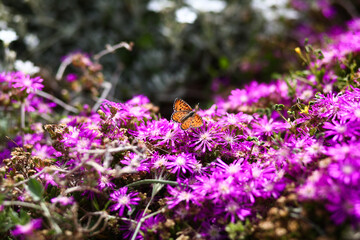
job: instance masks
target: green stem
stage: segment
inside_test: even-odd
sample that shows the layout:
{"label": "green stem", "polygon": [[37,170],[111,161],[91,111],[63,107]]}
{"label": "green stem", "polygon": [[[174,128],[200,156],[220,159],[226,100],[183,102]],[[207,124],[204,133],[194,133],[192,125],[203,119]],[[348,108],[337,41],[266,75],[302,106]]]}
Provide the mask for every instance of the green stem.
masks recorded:
{"label": "green stem", "polygon": [[58,234],[62,233],[62,231],[58,224],[55,222],[51,216],[49,209],[47,207],[44,202],[41,202],[40,205],[41,209],[43,210],[44,216],[48,219],[50,224],[55,231],[56,234]]}
{"label": "green stem", "polygon": [[43,209],[39,206],[38,205],[26,202],[18,201],[6,201],[2,202],[2,205],[5,206],[20,206],[29,208],[38,209],[36,210],[41,210]]}
{"label": "green stem", "polygon": [[135,240],[138,233],[142,224],[145,220],[162,212],[164,212],[165,208],[163,208],[153,213],[143,217],[140,219],[136,227],[133,235],[131,239],[131,240]]}
{"label": "green stem", "polygon": [[126,185],[126,187],[132,187],[145,184],[150,184],[157,183],[173,185],[181,185],[178,182],[166,180],[147,179],[143,179],[145,180],[142,180]]}
{"label": "green stem", "polygon": [[25,121],[25,101],[24,99],[21,103],[20,110],[20,124],[21,134],[22,140],[22,144],[25,145],[24,138]]}

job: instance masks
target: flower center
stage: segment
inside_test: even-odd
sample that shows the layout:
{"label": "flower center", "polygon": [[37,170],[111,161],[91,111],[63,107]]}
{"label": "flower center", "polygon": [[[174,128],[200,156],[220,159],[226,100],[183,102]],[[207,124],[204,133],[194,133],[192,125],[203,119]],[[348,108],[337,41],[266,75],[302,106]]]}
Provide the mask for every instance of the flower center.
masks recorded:
{"label": "flower center", "polygon": [[352,173],[353,171],[353,167],[350,165],[346,165],[342,167],[342,169],[343,173],[348,174],[348,175]]}
{"label": "flower center", "polygon": [[209,134],[210,133],[206,132],[202,134],[201,133],[200,139],[203,140],[209,140]]}
{"label": "flower center", "polygon": [[128,196],[123,196],[119,197],[119,198],[118,202],[123,205],[127,205],[129,203],[129,199]]}
{"label": "flower center", "polygon": [[184,157],[179,157],[176,159],[176,163],[180,166],[184,165],[186,161]]}
{"label": "flower center", "polygon": [[345,133],[347,129],[346,126],[338,126],[336,129],[338,133]]}
{"label": "flower center", "polygon": [[360,109],[356,109],[354,112],[354,115],[358,118],[360,118]]}
{"label": "flower center", "polygon": [[238,207],[239,206],[235,203],[232,203],[227,206],[227,210],[232,213],[235,213],[237,211]]}

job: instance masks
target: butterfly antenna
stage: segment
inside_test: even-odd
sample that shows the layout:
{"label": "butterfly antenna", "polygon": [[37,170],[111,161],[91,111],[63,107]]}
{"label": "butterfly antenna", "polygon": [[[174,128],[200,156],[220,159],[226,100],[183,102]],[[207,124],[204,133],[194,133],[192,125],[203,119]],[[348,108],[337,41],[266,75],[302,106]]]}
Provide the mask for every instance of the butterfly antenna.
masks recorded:
{"label": "butterfly antenna", "polygon": [[199,107],[199,103],[198,102],[195,106],[195,111],[198,111]]}
{"label": "butterfly antenna", "polygon": [[7,136],[5,136],[6,138],[12,142],[18,147],[20,147],[13,139]]}

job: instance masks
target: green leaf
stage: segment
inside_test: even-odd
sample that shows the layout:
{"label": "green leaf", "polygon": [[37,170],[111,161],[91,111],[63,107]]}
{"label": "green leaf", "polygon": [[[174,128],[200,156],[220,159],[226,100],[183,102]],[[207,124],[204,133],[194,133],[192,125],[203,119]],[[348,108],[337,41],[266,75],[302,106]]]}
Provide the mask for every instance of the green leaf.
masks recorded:
{"label": "green leaf", "polygon": [[293,111],[288,110],[287,113],[290,115],[295,115],[295,112]]}
{"label": "green leaf", "polygon": [[282,104],[275,104],[274,106],[273,104],[273,109],[277,111],[282,111],[280,110],[284,109],[284,105]]}
{"label": "green leaf", "polygon": [[4,194],[0,194],[0,206],[5,198],[5,195]]}
{"label": "green leaf", "polygon": [[259,139],[256,137],[254,137],[248,136],[246,140],[246,141],[259,142]]}
{"label": "green leaf", "polygon": [[218,61],[219,61],[219,66],[222,70],[226,70],[228,67],[229,69],[230,63],[229,59],[224,56],[223,56],[221,57],[220,57]]}
{"label": "green leaf", "polygon": [[315,128],[311,128],[309,134],[311,135],[309,136],[314,136],[316,134],[317,130],[316,126]]}
{"label": "green leaf", "polygon": [[42,199],[44,191],[43,185],[38,181],[34,179],[30,179],[27,184],[26,187],[32,197],[34,201],[40,201]]}
{"label": "green leaf", "polygon": [[19,213],[15,212],[11,207],[9,210],[8,217],[9,215],[9,219],[11,219],[11,221],[15,226],[15,224],[19,224],[21,223],[21,219],[18,214]]}
{"label": "green leaf", "polygon": [[93,198],[92,201],[92,203],[94,207],[97,211],[100,211],[100,208],[96,198]]}

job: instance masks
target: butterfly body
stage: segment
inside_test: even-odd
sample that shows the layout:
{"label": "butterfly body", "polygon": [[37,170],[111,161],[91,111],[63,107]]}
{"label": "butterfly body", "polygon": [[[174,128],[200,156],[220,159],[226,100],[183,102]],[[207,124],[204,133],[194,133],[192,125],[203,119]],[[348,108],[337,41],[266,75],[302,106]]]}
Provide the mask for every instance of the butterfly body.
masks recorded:
{"label": "butterfly body", "polygon": [[201,117],[196,113],[197,107],[196,107],[194,111],[184,100],[177,98],[174,102],[173,108],[174,112],[171,117],[172,120],[176,122],[181,123],[181,128],[182,130],[186,130],[190,128],[197,128],[203,126],[203,121]]}

